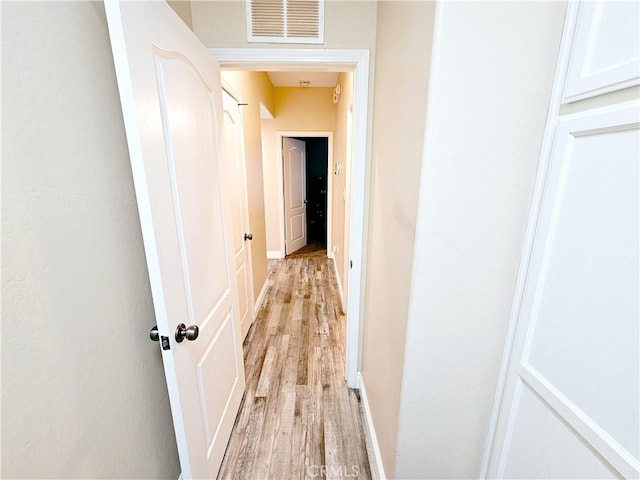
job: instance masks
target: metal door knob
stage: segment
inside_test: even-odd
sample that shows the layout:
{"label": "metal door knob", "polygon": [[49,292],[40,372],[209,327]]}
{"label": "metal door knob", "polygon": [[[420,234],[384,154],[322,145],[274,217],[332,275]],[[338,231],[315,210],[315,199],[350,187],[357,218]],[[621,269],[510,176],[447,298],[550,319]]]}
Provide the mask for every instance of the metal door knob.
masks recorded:
{"label": "metal door knob", "polygon": [[245,241],[248,240],[252,240],[253,238],[253,236],[250,232],[249,234],[245,233],[244,235],[244,239]]}
{"label": "metal door knob", "polygon": [[178,343],[182,342],[185,338],[190,341],[193,341],[197,339],[199,334],[199,327],[196,325],[192,325],[188,327],[183,323],[181,323],[177,326],[175,334],[175,338]]}
{"label": "metal door knob", "polygon": [[150,331],[149,335],[151,340],[154,341],[159,341],[159,334],[158,329],[156,324]]}

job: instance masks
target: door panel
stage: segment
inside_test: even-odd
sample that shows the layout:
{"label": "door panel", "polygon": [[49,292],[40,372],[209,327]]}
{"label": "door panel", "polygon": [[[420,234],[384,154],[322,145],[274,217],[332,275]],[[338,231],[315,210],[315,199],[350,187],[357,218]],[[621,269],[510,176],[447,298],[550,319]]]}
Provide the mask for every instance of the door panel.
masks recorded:
{"label": "door panel", "polygon": [[[180,246],[181,262],[185,277],[184,291],[188,293],[189,319],[190,323],[198,323],[204,320],[211,314],[213,309],[229,291],[229,278],[216,272],[228,272],[228,264],[225,254],[224,238],[215,227],[222,224],[222,214],[221,195],[215,183],[217,173],[214,165],[207,156],[215,150],[214,140],[210,135],[198,138],[201,131],[198,127],[203,123],[213,128],[214,124],[211,93],[199,78],[193,65],[184,58],[163,58],[164,52],[156,52],[155,56],[159,81],[159,95],[163,128],[166,133],[166,149],[175,216],[178,222],[177,233]],[[193,112],[190,116],[183,115],[185,111]],[[203,221],[204,217],[212,221]]]}
{"label": "door panel", "polygon": [[640,43],[638,39],[640,35],[640,3],[631,1],[582,2],[579,8],[577,25],[564,94],[564,102],[570,102],[631,86],[640,83]]}
{"label": "door panel", "polygon": [[[566,423],[559,422],[555,412],[525,383],[520,383],[519,413],[515,425],[508,459],[505,469],[504,478],[518,478],[527,479],[552,478],[559,479],[570,478],[593,479],[620,478],[600,456],[594,454],[589,445],[576,435]],[[532,441],[532,439],[544,439],[544,441]]]}
{"label": "door panel", "polygon": [[287,137],[283,137],[283,142],[285,201],[285,226],[286,253],[290,254],[303,247],[307,244],[306,225],[306,147],[305,142]]}
{"label": "door panel", "polygon": [[[220,121],[222,114],[218,64],[165,2],[105,2],[106,10],[126,130],[158,330],[163,340],[161,349],[183,478],[214,478],[217,474],[244,390],[244,376],[239,321],[239,311],[233,266],[232,226],[222,182],[220,154]],[[179,323],[200,326],[197,338],[179,342],[174,334]]]}
{"label": "door panel", "polygon": [[229,311],[215,335],[208,343],[201,356],[196,363],[196,369],[199,388],[199,394],[204,430],[206,437],[207,452],[215,447],[216,441],[221,426],[227,399],[231,396],[236,387],[241,372],[237,361],[228,366],[231,368],[219,369],[221,364],[234,356],[237,342],[236,333],[233,323],[233,314]]}
{"label": "door panel", "polygon": [[640,155],[639,105],[634,102],[584,113],[560,121],[552,153],[519,316],[518,329],[505,389],[506,404],[499,423],[498,444],[499,458],[494,456],[494,476],[514,478],[586,478],[637,477],[640,443],[640,350],[639,346],[640,290]]}
{"label": "door panel", "polygon": [[251,230],[249,220],[246,174],[246,165],[244,151],[244,136],[241,113],[237,101],[224,89],[222,93],[223,105],[223,122],[224,160],[225,182],[230,188],[228,189],[230,210],[233,222],[233,240],[235,279],[237,286],[240,309],[241,336],[245,337],[254,319],[254,302],[251,249],[249,242],[245,237]]}
{"label": "door panel", "polygon": [[[637,434],[628,424],[639,425],[638,362],[628,364],[629,359],[637,357],[639,336],[638,259],[639,178],[637,129],[583,134],[579,132],[568,133],[565,139],[562,175],[552,210],[542,268],[533,304],[534,314],[531,336],[531,349],[525,361],[565,395],[581,410],[630,452],[637,452],[640,447]],[[560,133],[564,135],[569,126],[563,125]]]}

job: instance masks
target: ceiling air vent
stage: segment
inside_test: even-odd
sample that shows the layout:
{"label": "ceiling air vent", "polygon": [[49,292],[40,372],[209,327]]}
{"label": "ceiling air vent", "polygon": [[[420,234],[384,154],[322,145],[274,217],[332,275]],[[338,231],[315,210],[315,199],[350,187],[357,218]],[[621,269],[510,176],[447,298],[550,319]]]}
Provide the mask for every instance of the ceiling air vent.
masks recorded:
{"label": "ceiling air vent", "polygon": [[283,43],[324,43],[324,0],[247,0],[248,42]]}

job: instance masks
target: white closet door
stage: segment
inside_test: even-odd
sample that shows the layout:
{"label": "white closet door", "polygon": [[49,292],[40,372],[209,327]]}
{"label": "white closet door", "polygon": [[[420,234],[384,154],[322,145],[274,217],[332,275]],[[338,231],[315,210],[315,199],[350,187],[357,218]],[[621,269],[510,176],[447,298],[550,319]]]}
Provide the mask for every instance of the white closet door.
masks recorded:
{"label": "white closet door", "polygon": [[[492,478],[639,478],[640,421],[640,100],[608,105],[570,115],[559,115],[572,73],[568,66],[584,49],[580,35],[572,36],[585,28],[580,22],[592,19],[577,14],[583,6],[572,5],[569,12],[548,121],[535,198],[533,202],[526,250],[521,265],[520,279],[513,312],[483,473]],[[604,50],[619,41],[616,35],[599,35],[598,40]],[[591,10],[599,8],[598,4],[588,4]]]}

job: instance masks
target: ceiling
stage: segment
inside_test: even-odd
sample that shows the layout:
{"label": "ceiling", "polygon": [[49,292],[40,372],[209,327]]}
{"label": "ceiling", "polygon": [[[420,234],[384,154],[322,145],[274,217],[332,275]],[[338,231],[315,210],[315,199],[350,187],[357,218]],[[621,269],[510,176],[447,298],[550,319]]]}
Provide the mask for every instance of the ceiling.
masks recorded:
{"label": "ceiling", "polygon": [[[277,71],[273,72],[267,72],[274,87],[298,87],[302,86],[311,87],[335,87],[338,81],[339,72],[322,72],[314,71],[292,72],[286,72]],[[301,85],[300,81],[308,81],[309,85]]]}

